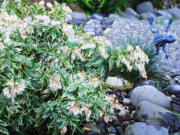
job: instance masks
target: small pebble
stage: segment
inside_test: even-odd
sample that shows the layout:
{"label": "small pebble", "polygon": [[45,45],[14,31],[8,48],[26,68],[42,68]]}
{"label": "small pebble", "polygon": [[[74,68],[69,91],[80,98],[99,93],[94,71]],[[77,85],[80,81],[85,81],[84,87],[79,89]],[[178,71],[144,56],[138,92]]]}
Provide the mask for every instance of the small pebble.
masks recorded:
{"label": "small pebble", "polygon": [[123,103],[128,104],[132,103],[130,102],[132,101],[128,98],[124,98],[123,101]]}

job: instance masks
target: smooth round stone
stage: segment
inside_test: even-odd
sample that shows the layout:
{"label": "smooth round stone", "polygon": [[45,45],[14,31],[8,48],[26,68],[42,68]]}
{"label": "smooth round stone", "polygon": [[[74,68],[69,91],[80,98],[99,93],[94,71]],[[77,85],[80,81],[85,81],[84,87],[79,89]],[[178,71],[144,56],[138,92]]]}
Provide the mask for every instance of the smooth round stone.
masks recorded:
{"label": "smooth round stone", "polygon": [[132,101],[128,98],[124,98],[123,101],[123,103],[128,104],[132,103],[130,102]]}
{"label": "smooth round stone", "polygon": [[137,11],[135,11],[131,8],[126,8],[125,12],[127,15],[136,16],[134,17],[139,17],[138,13],[135,12]]}
{"label": "smooth round stone", "polygon": [[150,103],[146,101],[141,101],[143,102],[140,102],[136,109],[136,111],[135,116],[138,121],[144,122],[151,125],[157,125],[167,127],[171,125],[175,129],[179,128],[180,124],[178,121],[178,119],[177,115],[176,115],[172,112],[164,108],[159,106],[152,103]]}
{"label": "smooth round stone", "polygon": [[148,125],[145,123],[140,122],[136,122],[132,125],[129,125],[125,130],[125,135],[169,135],[168,130],[169,129],[160,126],[152,125]]}
{"label": "smooth round stone", "polygon": [[153,13],[154,11],[154,9],[152,3],[149,1],[141,3],[137,6],[137,11],[140,13],[147,13],[148,12]]}
{"label": "smooth round stone", "polygon": [[95,29],[95,25],[90,24],[92,25],[85,24],[87,25],[83,25],[85,26],[82,28],[87,29]]}
{"label": "smooth round stone", "polygon": [[111,134],[116,134],[117,132],[117,130],[113,127],[112,126],[108,128],[108,132]]}
{"label": "smooth round stone", "polygon": [[95,19],[91,19],[86,23],[89,24],[96,24],[94,25],[98,24],[102,24],[101,23],[99,20]]}
{"label": "smooth round stone", "polygon": [[77,20],[81,20],[86,21],[87,20],[87,16],[83,13],[75,12],[73,12],[71,13],[72,19]]}
{"label": "smooth round stone", "polygon": [[91,36],[95,36],[97,34],[94,32],[87,32],[87,34],[89,34]]}
{"label": "smooth round stone", "polygon": [[179,96],[180,92],[180,85],[172,85],[170,86],[168,91],[170,92],[168,93],[174,94],[178,94]]}
{"label": "smooth round stone", "polygon": [[113,121],[114,126],[115,125],[119,125],[120,127],[121,121],[120,120],[117,120]]}
{"label": "smooth round stone", "polygon": [[84,29],[88,32],[95,32],[95,29]]}
{"label": "smooth round stone", "polygon": [[104,18],[102,14],[96,13],[94,13],[91,17],[91,19],[96,19],[100,21],[103,21]]}
{"label": "smooth round stone", "polygon": [[108,18],[104,20],[104,24],[107,25],[112,25],[114,21],[113,19]]}
{"label": "smooth round stone", "polygon": [[144,86],[139,86],[133,89],[131,93],[130,94],[130,98],[133,105],[136,106],[142,101],[147,101],[154,104],[167,108],[171,107],[170,106],[171,98],[167,96],[163,93],[159,91],[158,90],[158,89],[150,85],[142,85]]}
{"label": "smooth round stone", "polygon": [[69,22],[74,23],[79,26],[82,24],[85,25],[86,23],[86,21],[84,20],[73,19]]}
{"label": "smooth round stone", "polygon": [[102,28],[98,28],[97,30],[96,28],[96,33],[97,35],[101,35],[103,33],[103,29]]}
{"label": "smooth round stone", "polygon": [[174,17],[178,19],[180,19],[180,9],[175,7],[174,8],[168,9],[168,12]]}

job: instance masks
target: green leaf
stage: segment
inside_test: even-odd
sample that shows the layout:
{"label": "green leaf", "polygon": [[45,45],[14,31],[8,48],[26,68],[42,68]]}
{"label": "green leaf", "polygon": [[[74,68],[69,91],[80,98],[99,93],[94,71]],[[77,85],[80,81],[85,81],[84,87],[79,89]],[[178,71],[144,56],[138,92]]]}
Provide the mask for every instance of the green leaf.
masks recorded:
{"label": "green leaf", "polygon": [[114,63],[114,61],[111,57],[109,60],[109,70],[111,71],[113,67]]}
{"label": "green leaf", "polygon": [[7,123],[1,120],[0,121],[0,126],[4,126],[4,127],[9,125],[5,124]]}
{"label": "green leaf", "polygon": [[9,135],[9,133],[7,129],[3,127],[0,128],[0,133],[4,134]]}
{"label": "green leaf", "polygon": [[105,67],[102,63],[98,68],[98,71],[102,76],[105,72]]}

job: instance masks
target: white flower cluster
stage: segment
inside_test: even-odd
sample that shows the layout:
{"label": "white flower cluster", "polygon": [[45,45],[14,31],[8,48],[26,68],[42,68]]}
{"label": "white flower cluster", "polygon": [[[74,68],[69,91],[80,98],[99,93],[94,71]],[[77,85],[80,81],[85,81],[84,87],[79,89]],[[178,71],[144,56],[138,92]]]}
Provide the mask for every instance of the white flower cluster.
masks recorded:
{"label": "white flower cluster", "polygon": [[[144,52],[139,46],[136,46],[136,47],[135,51],[132,46],[128,46],[128,50],[130,50],[130,56],[129,58],[130,62],[133,62],[143,78],[147,78],[145,67],[145,64],[149,62],[149,58],[148,57]],[[130,64],[127,62],[124,63],[128,66],[126,67],[130,67]]]}
{"label": "white flower cluster", "polygon": [[104,37],[98,36],[100,37],[94,37],[93,39],[102,45],[98,47],[100,48],[99,49],[102,56],[103,56],[106,60],[109,56],[106,50],[106,47],[112,47],[112,43]]}
{"label": "white flower cluster", "polygon": [[57,91],[58,89],[62,89],[62,86],[60,82],[60,75],[56,75],[55,77],[51,77],[49,80],[49,88],[53,91]]}
{"label": "white flower cluster", "polygon": [[100,80],[98,78],[94,77],[89,79],[89,84],[93,86],[95,88],[97,88],[99,86],[100,82]]}
{"label": "white flower cluster", "polygon": [[[100,84],[100,80],[96,77],[88,77],[88,75],[83,71],[84,72],[79,71],[77,74],[80,78],[82,81],[88,81],[88,85],[89,84],[95,88],[97,88]],[[91,76],[91,75],[90,74],[90,76]]]}
{"label": "white flower cluster", "polygon": [[63,31],[66,35],[69,41],[73,41],[72,40],[75,35],[75,33],[72,25],[70,24],[63,24],[62,29]]}
{"label": "white flower cluster", "polygon": [[75,59],[80,59],[82,62],[86,60],[85,59],[82,54],[81,51],[81,49],[79,48],[75,48],[75,51],[72,53],[71,58],[74,62]]}
{"label": "white flower cluster", "polygon": [[71,15],[72,11],[68,6],[64,5],[63,4],[62,10],[66,11],[65,12],[65,17],[64,21],[67,21],[72,20],[72,16]]}
{"label": "white flower cluster", "polygon": [[5,47],[3,43],[1,41],[0,43],[0,51],[4,49]]}
{"label": "white flower cluster", "polygon": [[25,29],[27,28],[27,23],[24,21],[20,19],[15,15],[9,15],[7,12],[3,11],[5,12],[1,12],[0,17],[0,32],[4,33],[4,43],[7,44],[11,42],[10,37],[10,35],[14,33],[17,30],[19,30],[20,33],[22,38],[25,39],[27,38],[26,31]]}
{"label": "white flower cluster", "polygon": [[128,81],[124,79],[119,77],[109,76],[106,81],[105,83],[109,86],[115,89],[123,91],[122,90],[132,89],[133,88],[133,84]]}
{"label": "white flower cluster", "polygon": [[67,108],[69,111],[69,113],[71,113],[75,115],[79,115],[80,114],[81,116],[84,111],[86,116],[86,121],[89,121],[90,120],[91,112],[91,111],[88,105],[79,105],[79,103],[71,102],[70,102],[67,107]]}
{"label": "white flower cluster", "polygon": [[97,46],[93,43],[85,43],[87,44],[83,44],[81,47],[82,50],[91,49],[97,48],[95,47]]}
{"label": "white flower cluster", "polygon": [[22,83],[18,83],[11,80],[12,81],[8,81],[7,84],[8,87],[4,88],[3,91],[4,95],[9,98],[13,101],[14,101],[14,99],[16,96],[17,95],[23,94],[22,93],[25,89],[26,86],[25,85],[23,80],[22,79]]}
{"label": "white flower cluster", "polygon": [[119,102],[115,95],[109,95],[105,97],[106,101],[110,103],[110,109],[111,113],[114,113],[115,110],[119,110],[120,112],[119,111],[119,116],[125,116],[126,115],[126,111],[124,106],[121,104]]}

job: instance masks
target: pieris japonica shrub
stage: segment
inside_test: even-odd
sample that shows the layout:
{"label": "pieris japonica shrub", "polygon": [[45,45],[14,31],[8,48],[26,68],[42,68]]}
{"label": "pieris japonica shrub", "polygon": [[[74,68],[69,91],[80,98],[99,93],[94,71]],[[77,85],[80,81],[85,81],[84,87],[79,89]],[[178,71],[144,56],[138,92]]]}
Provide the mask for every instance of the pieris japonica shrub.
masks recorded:
{"label": "pieris japonica shrub", "polygon": [[120,48],[113,50],[110,42],[103,37],[90,37],[86,32],[74,25],[65,23],[72,17],[70,16],[71,10],[64,4],[59,4],[55,2],[54,5],[47,3],[48,10],[46,11],[43,1],[37,4],[30,5],[26,0],[5,0],[0,11],[0,98],[0,134],[51,134],[73,134],[77,132],[83,132],[82,127],[83,123],[87,122],[91,122],[103,116],[106,122],[116,118],[111,115],[115,108],[124,107],[117,101],[115,96],[113,97],[107,94],[107,87],[104,82],[105,75],[112,70],[115,65],[119,71],[129,71],[136,70],[142,77],[146,78],[145,65],[149,60],[145,53],[138,47],[134,48],[131,46],[124,50]]}

